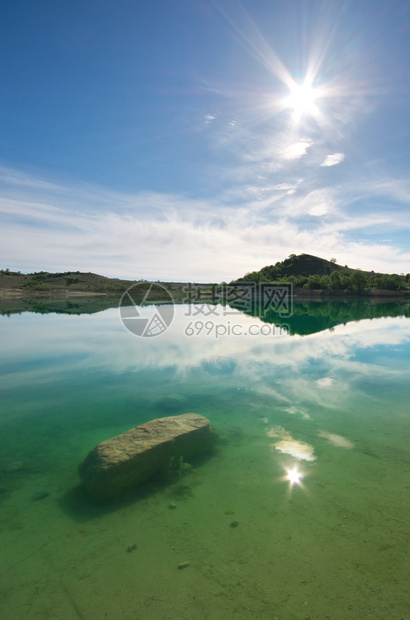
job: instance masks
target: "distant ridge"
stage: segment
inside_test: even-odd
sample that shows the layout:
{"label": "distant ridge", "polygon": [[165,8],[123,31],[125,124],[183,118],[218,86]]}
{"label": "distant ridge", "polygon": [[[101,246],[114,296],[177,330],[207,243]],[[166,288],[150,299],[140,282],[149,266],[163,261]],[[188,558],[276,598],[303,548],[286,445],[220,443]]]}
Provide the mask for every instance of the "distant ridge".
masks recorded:
{"label": "distant ridge", "polygon": [[[15,296],[26,297],[42,295],[59,296],[94,295],[121,296],[128,288],[137,283],[142,285],[136,294],[144,295],[144,284],[149,288],[150,282],[143,280],[123,280],[116,278],[110,278],[90,272],[70,271],[58,273],[51,273],[42,271],[29,274],[25,274],[4,269],[0,273],[0,296]],[[167,289],[178,297],[181,293],[184,283],[166,282]]]}

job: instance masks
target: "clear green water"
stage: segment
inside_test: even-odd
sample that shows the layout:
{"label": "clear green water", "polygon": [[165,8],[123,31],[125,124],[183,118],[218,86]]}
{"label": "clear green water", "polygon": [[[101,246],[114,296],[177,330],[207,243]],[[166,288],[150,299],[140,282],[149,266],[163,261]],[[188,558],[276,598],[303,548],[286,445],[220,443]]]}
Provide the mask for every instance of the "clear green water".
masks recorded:
{"label": "clear green water", "polygon": [[[141,339],[124,330],[116,308],[81,316],[24,313],[0,317],[0,426],[1,618],[15,620],[22,618],[189,620],[264,619],[268,620],[409,619],[409,470],[410,322],[404,305],[384,318],[355,304],[355,313],[315,304],[296,307],[292,335],[186,336],[183,332],[188,320],[181,305],[169,330],[157,338]],[[93,502],[81,488],[76,467],[95,444],[152,418],[193,411],[209,418],[222,437],[216,455],[200,461],[182,481],[191,488],[183,494],[160,479],[131,495],[106,505]],[[247,327],[259,320],[239,314],[217,319]],[[291,484],[286,473],[297,468],[300,484]],[[49,496],[33,501],[37,492],[48,492]],[[180,562],[189,562],[188,568],[177,570]],[[289,451],[311,459],[297,459]]]}

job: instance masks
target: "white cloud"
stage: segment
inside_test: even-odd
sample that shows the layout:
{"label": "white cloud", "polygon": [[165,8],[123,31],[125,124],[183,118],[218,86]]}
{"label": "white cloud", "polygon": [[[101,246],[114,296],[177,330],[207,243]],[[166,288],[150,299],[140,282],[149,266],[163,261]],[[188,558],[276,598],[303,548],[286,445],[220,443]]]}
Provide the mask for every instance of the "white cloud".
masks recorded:
{"label": "white cloud", "polygon": [[334,192],[329,188],[323,188],[305,193],[299,192],[297,196],[292,195],[283,201],[282,215],[288,218],[299,218],[308,215],[315,217],[319,217],[326,214],[331,213],[336,211],[337,199]]}
{"label": "white cloud", "polygon": [[[59,191],[28,178],[27,185],[17,188],[6,184],[0,191],[1,240],[0,247],[0,266],[25,271],[47,270],[52,271],[80,270],[97,272],[110,276],[130,278],[197,280],[214,281],[229,280],[282,259],[292,253],[311,253],[327,258],[336,255],[339,263],[358,268],[407,274],[410,255],[375,237],[374,241],[360,242],[351,237],[356,230],[383,226],[383,235],[389,227],[402,227],[396,213],[379,213],[375,219],[348,214],[341,208],[344,198],[333,187],[307,191],[306,182],[299,179],[271,185],[261,178],[261,186],[248,186],[248,192],[220,194],[219,199],[192,199],[186,196],[148,192],[129,194],[110,191],[101,187],[75,186],[62,187]],[[350,237],[344,238],[344,230]]]}
{"label": "white cloud", "polygon": [[309,210],[309,215],[316,217],[319,217],[328,213],[328,206],[324,203],[316,205]]}
{"label": "white cloud", "polygon": [[320,165],[322,167],[329,167],[337,165],[345,160],[345,155],[342,153],[334,153],[336,154],[331,154],[327,155],[325,159]]}
{"label": "white cloud", "polygon": [[205,123],[208,123],[216,119],[216,115],[212,114],[206,114],[204,118],[205,118]]}
{"label": "white cloud", "polygon": [[299,141],[292,144],[285,148],[282,152],[282,158],[286,160],[291,160],[300,158],[306,154],[309,147],[311,147],[312,143],[313,142],[305,140],[303,141]]}

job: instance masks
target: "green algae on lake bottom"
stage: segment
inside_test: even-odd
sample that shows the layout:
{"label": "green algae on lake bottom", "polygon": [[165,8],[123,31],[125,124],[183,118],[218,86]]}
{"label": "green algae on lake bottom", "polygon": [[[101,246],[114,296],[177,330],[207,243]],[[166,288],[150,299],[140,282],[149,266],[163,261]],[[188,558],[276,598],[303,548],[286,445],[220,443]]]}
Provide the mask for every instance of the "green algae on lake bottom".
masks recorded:
{"label": "green algae on lake bottom", "polygon": [[[236,619],[367,618],[400,620],[408,615],[406,553],[409,530],[408,479],[410,320],[397,316],[342,324],[305,336],[237,338],[187,338],[183,332],[185,318],[181,307],[169,332],[147,343],[123,331],[116,312],[109,310],[94,316],[23,315],[0,319],[1,415],[2,452],[0,461],[2,577],[0,603],[4,617],[111,618],[134,617],[146,620],[190,618]],[[216,454],[195,463],[193,470],[173,463],[168,476],[156,478],[140,489],[104,506],[93,502],[80,488],[76,467],[94,445],[159,415],[159,403],[177,398],[182,408],[178,413],[195,412],[208,417],[222,438]],[[238,313],[234,321],[256,321]],[[186,563],[190,570],[175,570]]]}

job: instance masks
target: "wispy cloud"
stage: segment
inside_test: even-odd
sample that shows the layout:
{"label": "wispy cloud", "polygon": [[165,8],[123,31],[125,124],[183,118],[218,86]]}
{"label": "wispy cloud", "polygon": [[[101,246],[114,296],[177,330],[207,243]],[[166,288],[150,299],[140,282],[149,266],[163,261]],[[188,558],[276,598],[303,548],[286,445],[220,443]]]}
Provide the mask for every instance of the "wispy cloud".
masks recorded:
{"label": "wispy cloud", "polygon": [[209,113],[205,115],[204,119],[206,124],[211,122],[212,121],[216,119],[216,115],[214,114],[209,114]]}
{"label": "wispy cloud", "polygon": [[41,179],[36,178],[20,171],[15,170],[11,168],[0,165],[0,183],[4,183],[6,185],[11,185],[19,187],[36,189],[61,192],[59,191],[64,191],[64,187]]}

